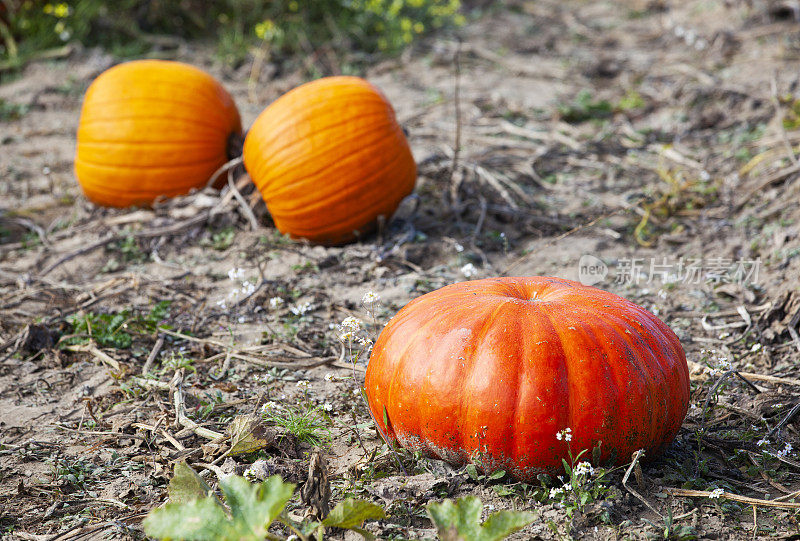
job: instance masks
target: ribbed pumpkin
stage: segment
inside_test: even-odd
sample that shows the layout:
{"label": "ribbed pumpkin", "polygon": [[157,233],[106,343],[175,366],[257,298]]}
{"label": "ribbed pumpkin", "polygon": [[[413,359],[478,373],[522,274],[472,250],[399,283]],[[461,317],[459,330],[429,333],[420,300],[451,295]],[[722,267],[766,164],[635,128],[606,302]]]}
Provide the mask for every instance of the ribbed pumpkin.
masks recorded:
{"label": "ribbed pumpkin", "polygon": [[78,129],[75,172],[86,196],[97,204],[118,207],[151,204],[158,196],[172,196],[188,193],[191,189],[204,187],[213,173],[227,161],[229,139],[241,132],[241,121],[233,99],[213,77],[200,69],[178,62],[155,60],[141,60],[120,64],[105,71],[90,85],[85,96]]}
{"label": "ribbed pumpkin", "polygon": [[365,80],[355,77],[338,76],[319,79],[300,86],[280,97],[261,113],[246,136],[243,155],[245,167],[259,190],[278,229],[292,236],[324,244],[338,244],[352,240],[373,228],[379,216],[391,217],[402,199],[413,191],[416,177],[416,165],[402,130],[396,120],[394,110],[382,93]]}
{"label": "ribbed pumpkin", "polygon": [[[644,448],[649,459],[655,457],[675,438],[688,409],[689,381],[686,359],[678,338],[664,323],[643,308],[616,295],[569,280],[540,277],[483,279],[450,285],[417,298],[404,307],[383,330],[374,347],[367,370],[365,386],[371,412],[386,436],[402,445],[460,465],[472,461],[488,471],[503,469],[523,481],[532,481],[539,473],[563,473],[562,459],[586,449],[588,461],[598,445],[601,462],[626,463],[637,449]],[[556,438],[558,432],[571,428],[571,441]]]}

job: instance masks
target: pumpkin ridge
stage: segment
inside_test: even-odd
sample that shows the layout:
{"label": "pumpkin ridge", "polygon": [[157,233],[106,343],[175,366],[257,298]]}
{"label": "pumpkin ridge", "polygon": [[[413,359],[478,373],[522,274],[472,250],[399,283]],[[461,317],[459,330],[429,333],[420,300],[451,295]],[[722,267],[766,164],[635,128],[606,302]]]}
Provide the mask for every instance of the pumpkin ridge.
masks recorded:
{"label": "pumpkin ridge", "polygon": [[166,166],[160,163],[156,164],[126,164],[117,162],[116,164],[106,164],[83,158],[76,160],[76,164],[79,162],[94,166],[99,168],[116,169],[149,170],[169,170],[185,168],[218,161],[225,162],[225,156],[224,151],[219,156],[203,159],[193,159],[186,163],[171,163]]}
{"label": "pumpkin ridge", "polygon": [[[672,343],[670,339],[662,333],[652,314],[635,304],[625,300],[625,303],[617,303],[629,310],[634,309],[640,317],[632,321],[625,316],[596,309],[590,315],[584,306],[577,307],[586,314],[606,323],[627,347],[630,360],[629,365],[639,376],[643,383],[641,387],[647,394],[651,403],[649,408],[642,408],[631,416],[637,418],[648,417],[651,421],[639,424],[649,429],[649,433],[639,435],[638,439],[651,442],[663,440],[670,429],[667,422],[672,413],[665,395],[655,393],[657,389],[664,388],[667,384],[672,383],[663,364],[664,360],[647,345],[646,337],[634,323],[643,321],[654,328],[649,330],[658,332],[662,342]],[[631,334],[620,332],[619,328],[629,329]],[[648,356],[650,362],[646,362],[641,356]],[[608,323],[611,318],[618,324]],[[653,451],[652,446],[647,451]],[[654,368],[658,373],[653,373]]]}
{"label": "pumpkin ridge", "polygon": [[[135,109],[147,113],[143,116],[151,117],[154,109],[171,110],[176,106],[197,111],[197,116],[210,121],[217,125],[223,125],[235,129],[236,123],[233,126],[231,122],[219,109],[219,105],[211,105],[203,106],[179,100],[153,97],[146,97],[142,97],[125,99],[121,98],[93,103],[93,107],[100,107],[106,109],[112,107],[120,107],[128,110]],[[132,104],[129,102],[141,102],[141,104]],[[151,107],[155,103],[159,105],[158,107]],[[150,109],[142,106],[151,105]],[[167,107],[160,107],[161,103]],[[87,120],[91,121],[91,116]],[[238,124],[240,129],[240,121]]]}
{"label": "pumpkin ridge", "polygon": [[[488,313],[481,313],[481,324],[479,329],[474,335],[473,341],[477,344],[481,344],[500,313],[509,302],[500,302],[498,305],[493,307],[489,302],[484,305],[489,308]],[[480,394],[469,388],[470,378],[463,378],[460,384],[459,395],[461,397],[458,414],[458,419],[469,419],[470,405],[466,402],[473,399]],[[476,452],[480,453],[480,439],[475,434],[475,445],[471,445],[468,440],[472,431],[471,427],[464,425],[460,425],[457,434],[459,438],[458,446],[463,449],[468,449],[473,448],[473,453]],[[473,374],[478,360],[478,354],[480,347],[476,346],[472,351],[465,371],[469,374]]]}
{"label": "pumpkin ridge", "polygon": [[[387,417],[389,421],[389,425],[391,425],[392,416],[389,411],[390,405],[396,402],[392,399],[395,393],[395,388],[400,385],[401,378],[397,377],[402,367],[402,361],[406,356],[409,350],[415,342],[413,338],[422,333],[425,327],[421,325],[413,334],[411,339],[406,342],[401,354],[396,357],[399,360],[393,364],[393,370],[388,389],[384,393],[386,399],[383,405],[387,411]],[[397,435],[392,426],[386,426],[387,437],[392,436],[397,440]],[[383,345],[384,350],[387,346]]]}
{"label": "pumpkin ridge", "polygon": [[[100,105],[133,99],[149,99],[155,94],[152,86],[140,93],[128,90],[130,86],[144,81],[148,84],[158,84],[169,90],[174,89],[185,92],[189,95],[200,97],[206,103],[190,104],[193,108],[204,105],[208,109],[217,109],[221,104],[223,110],[233,112],[240,123],[240,117],[234,101],[221,84],[214,77],[202,70],[197,69],[204,77],[195,77],[186,84],[182,78],[177,76],[175,71],[183,72],[181,76],[185,75],[185,70],[172,67],[157,74],[138,74],[130,73],[122,75],[112,74],[112,79],[102,78],[107,72],[98,77],[99,86],[95,88],[90,87],[92,94],[112,91],[118,94],[112,99],[92,102]],[[176,100],[172,103],[182,104],[187,103]],[[214,92],[207,91],[208,87],[214,87]],[[126,64],[132,64],[142,61],[132,61]],[[183,64],[183,67],[194,67]],[[147,71],[136,68],[136,71]]]}
{"label": "pumpkin ridge", "polygon": [[165,121],[170,121],[176,124],[179,123],[190,124],[203,127],[216,132],[228,134],[235,132],[223,127],[205,123],[189,118],[175,117],[160,115],[155,120],[150,113],[141,115],[130,115],[122,117],[108,118],[97,118],[84,121],[85,120],[81,119],[81,126],[78,132],[80,138],[81,131],[88,126],[99,124],[115,123],[121,121],[126,121],[147,120],[160,122]]}
{"label": "pumpkin ridge", "polygon": [[[298,150],[312,145],[305,140],[301,139],[296,141],[291,141],[269,153],[269,157],[260,161],[261,166],[254,173],[258,178],[265,177],[269,181],[280,184],[281,189],[267,194],[269,198],[279,197],[290,191],[305,180],[325,172],[328,168],[328,164],[320,164],[318,168],[304,174],[302,178],[288,184],[279,182],[288,171],[304,168],[310,162],[316,162],[315,157],[302,155]],[[367,137],[376,132],[384,131],[391,124],[386,123],[369,126],[364,125],[365,130],[347,134],[352,140]],[[316,147],[319,154],[328,153],[342,145],[341,139],[336,140],[332,139],[330,143],[324,146]],[[350,122],[346,119],[335,125],[329,125],[324,129],[315,132],[315,136],[330,129],[338,128]],[[266,141],[258,147],[259,155],[266,155],[271,142]],[[261,181],[259,191],[269,190],[269,183]],[[277,162],[283,167],[277,170],[268,167]],[[290,139],[282,133],[272,139]],[[296,161],[286,160],[285,153],[289,158],[297,156]],[[378,117],[384,115],[374,114],[365,117],[374,116]],[[353,154],[348,152],[347,157]]]}
{"label": "pumpkin ridge", "polygon": [[[365,204],[360,205],[360,212],[343,213],[341,220],[326,223],[326,229],[336,229],[349,222],[363,222],[363,217],[373,213],[375,208],[383,208],[387,203],[394,202],[395,209],[403,198],[398,196],[407,191],[407,186],[398,183],[387,186],[383,185],[377,185],[366,194],[370,196],[370,200]],[[340,190],[340,195],[334,196],[329,200],[307,204],[303,202],[300,206],[303,210],[302,214],[311,213],[316,210],[323,211],[329,202],[342,203],[351,200],[354,192],[358,192],[358,187],[347,190]],[[371,176],[367,177],[370,181],[374,178],[386,176],[387,171],[394,168],[404,157],[403,153],[398,153],[391,162],[387,162],[384,168],[377,171]],[[297,205],[290,207],[281,207],[274,209],[276,215],[289,214],[296,216],[293,212]],[[301,236],[304,232],[302,223],[294,226],[294,230]]]}
{"label": "pumpkin ridge", "polygon": [[80,142],[81,145],[100,146],[117,146],[132,145],[151,146],[159,148],[172,145],[176,147],[183,148],[192,146],[203,147],[220,147],[219,140],[213,139],[189,141],[185,140],[177,141],[173,139],[169,139],[162,141],[145,140],[137,141],[123,141],[101,140],[84,140]]}
{"label": "pumpkin ridge", "polygon": [[[630,405],[631,391],[630,385],[632,378],[638,382],[637,389],[643,395],[635,397],[654,402],[652,390],[653,378],[642,365],[640,355],[648,355],[631,340],[635,338],[619,329],[628,329],[628,322],[614,313],[605,312],[592,307],[572,305],[574,315],[571,325],[579,324],[584,334],[591,333],[594,347],[602,352],[602,361],[607,369],[606,373],[615,385],[608,386],[612,391],[610,399],[605,406],[606,411],[623,412],[627,413],[623,417],[630,418],[634,417],[641,418],[648,417],[651,421],[643,423],[651,427],[655,403],[648,408],[638,408],[633,411]],[[596,433],[590,435],[592,447],[597,444],[597,440],[601,440],[605,448],[612,449],[617,448],[616,441],[610,441],[606,434],[624,430],[630,427],[609,427],[603,421],[595,426]],[[595,333],[593,328],[584,324],[588,317],[603,324],[602,333]],[[620,355],[619,349],[610,348],[609,336],[617,338],[626,350]],[[650,436],[639,432],[634,433],[636,441],[647,440]],[[626,359],[624,370],[614,359],[621,356]],[[606,457],[605,449],[601,448],[602,456]],[[618,385],[619,382],[627,382],[627,386]],[[631,437],[631,433],[627,433],[626,437]],[[608,321],[613,318],[614,324]]]}

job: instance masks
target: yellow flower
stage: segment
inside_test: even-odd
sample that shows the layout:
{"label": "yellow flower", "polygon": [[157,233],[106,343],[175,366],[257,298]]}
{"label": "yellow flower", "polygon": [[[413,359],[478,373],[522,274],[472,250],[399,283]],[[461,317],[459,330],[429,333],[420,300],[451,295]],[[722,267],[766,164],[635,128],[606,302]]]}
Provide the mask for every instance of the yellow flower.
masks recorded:
{"label": "yellow flower", "polygon": [[260,39],[268,39],[266,38],[271,37],[275,29],[275,25],[273,21],[267,19],[260,23],[256,24],[255,28],[255,32],[256,36]]}
{"label": "yellow flower", "polygon": [[58,3],[53,9],[53,14],[58,18],[63,18],[69,15],[69,8],[67,4],[63,3]]}
{"label": "yellow flower", "polygon": [[416,22],[413,26],[414,31],[419,34],[423,32],[424,30],[424,24],[420,22]]}
{"label": "yellow flower", "polygon": [[46,14],[50,14],[53,13],[53,8],[52,4],[47,3],[43,8],[43,12]]}

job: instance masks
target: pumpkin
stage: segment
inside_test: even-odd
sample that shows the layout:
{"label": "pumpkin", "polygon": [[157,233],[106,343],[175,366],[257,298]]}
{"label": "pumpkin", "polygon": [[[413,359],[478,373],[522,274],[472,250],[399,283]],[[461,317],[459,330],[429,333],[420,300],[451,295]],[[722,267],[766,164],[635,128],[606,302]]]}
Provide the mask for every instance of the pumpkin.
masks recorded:
{"label": "pumpkin", "polygon": [[243,154],[244,165],[262,196],[277,228],[284,234],[322,244],[339,244],[353,240],[374,228],[380,216],[389,219],[403,198],[413,192],[416,176],[416,165],[403,132],[396,120],[392,106],[379,90],[360,77],[334,76],[306,83],[286,93],[266,108],[255,121],[245,139]]}
{"label": "pumpkin", "polygon": [[[659,454],[675,437],[687,413],[689,395],[688,367],[680,342],[668,326],[643,308],[614,294],[568,280],[545,277],[487,278],[450,285],[412,300],[386,325],[376,342],[367,369],[365,387],[370,411],[385,437],[404,446],[457,465],[473,462],[486,471],[504,470],[522,481],[536,480],[537,475],[563,473],[562,460],[586,450],[603,464],[630,462],[631,454],[642,447],[650,459]],[[563,437],[569,427],[572,439]]]}
{"label": "pumpkin", "polygon": [[179,62],[156,60],[141,60],[120,64],[105,71],[91,84],[85,95],[78,128],[75,167],[76,176],[87,198],[100,205],[119,207],[150,204],[160,196],[175,196],[206,185],[214,172],[228,160],[228,146],[230,141],[241,134],[241,121],[233,99],[215,79],[204,71]]}

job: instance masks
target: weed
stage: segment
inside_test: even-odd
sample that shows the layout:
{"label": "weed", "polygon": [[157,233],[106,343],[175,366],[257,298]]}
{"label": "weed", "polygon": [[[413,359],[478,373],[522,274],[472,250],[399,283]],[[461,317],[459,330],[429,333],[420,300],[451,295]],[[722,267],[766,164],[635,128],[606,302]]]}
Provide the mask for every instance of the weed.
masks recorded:
{"label": "weed", "polygon": [[4,99],[0,98],[0,121],[11,121],[19,119],[26,114],[28,110],[28,106],[23,104],[18,104],[9,102]]}
{"label": "weed", "polygon": [[115,314],[99,314],[91,312],[70,316],[67,321],[72,325],[72,333],[60,341],[61,346],[85,344],[93,340],[101,347],[110,347],[120,349],[125,349],[131,346],[133,337],[131,333],[152,334],[159,328],[169,328],[162,321],[167,317],[170,301],[159,301],[146,315],[135,315],[128,309]]}
{"label": "weed", "polygon": [[218,251],[223,251],[228,249],[233,243],[235,239],[235,235],[236,231],[234,227],[229,226],[212,233],[210,239],[201,244],[209,246]]}
{"label": "weed", "polygon": [[148,254],[142,250],[136,237],[129,231],[121,240],[111,243],[106,250],[111,253],[112,257],[108,260],[100,272],[113,272],[122,268],[131,263],[141,263],[148,260]]}
{"label": "weed", "polygon": [[353,530],[365,537],[369,535],[362,528],[364,521],[385,518],[385,512],[381,507],[366,501],[349,498],[339,503],[322,521],[306,520],[299,522],[289,517],[286,507],[293,494],[295,485],[283,482],[279,476],[273,476],[258,484],[251,483],[243,477],[233,476],[221,478],[219,484],[227,506],[218,499],[206,482],[185,463],[178,463],[169,486],[170,503],[149,513],[144,522],[145,531],[150,536],[162,539],[218,539],[222,541],[260,541],[264,539],[285,541],[285,537],[269,532],[272,522],[279,522],[292,533],[292,539],[322,539],[326,528],[340,528]]}
{"label": "weed", "polygon": [[324,446],[330,444],[332,438],[326,416],[322,408],[305,401],[299,404],[285,404],[269,401],[262,408],[262,414],[265,421],[284,428],[301,441],[307,443],[313,447]]}
{"label": "weed", "polygon": [[595,100],[589,90],[584,89],[578,93],[572,103],[559,105],[558,110],[559,114],[564,121],[571,123],[580,123],[588,120],[599,119],[610,117],[613,113],[614,108],[610,102],[606,100]]}

